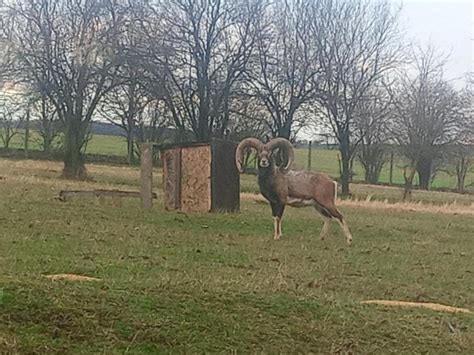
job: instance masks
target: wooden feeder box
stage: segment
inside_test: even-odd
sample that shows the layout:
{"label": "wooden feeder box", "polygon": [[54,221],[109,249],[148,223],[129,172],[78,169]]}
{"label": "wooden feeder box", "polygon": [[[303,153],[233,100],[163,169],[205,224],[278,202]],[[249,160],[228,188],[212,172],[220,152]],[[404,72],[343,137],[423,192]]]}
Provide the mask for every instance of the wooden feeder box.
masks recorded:
{"label": "wooden feeder box", "polygon": [[235,164],[235,154],[237,143],[225,140],[215,139],[208,143],[181,144],[162,148],[161,153],[163,164],[164,207],[169,210],[180,210],[184,212],[238,212],[240,205],[240,176]]}

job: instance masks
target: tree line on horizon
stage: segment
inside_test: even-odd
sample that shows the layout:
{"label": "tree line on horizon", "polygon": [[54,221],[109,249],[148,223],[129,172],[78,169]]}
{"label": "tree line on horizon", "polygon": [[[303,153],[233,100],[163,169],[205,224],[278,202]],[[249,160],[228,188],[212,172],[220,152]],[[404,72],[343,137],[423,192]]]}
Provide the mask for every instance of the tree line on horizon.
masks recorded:
{"label": "tree line on horizon", "polygon": [[[405,41],[399,19],[401,8],[386,0],[112,0],[5,0],[0,5],[0,84],[17,89],[22,94],[1,96],[0,118],[4,126],[15,117],[36,121],[46,151],[55,137],[61,135],[65,177],[83,179],[87,177],[84,155],[92,120],[107,120],[122,128],[127,138],[128,162],[133,162],[137,157],[136,144],[145,141],[160,141],[163,128],[173,129],[175,141],[207,141],[213,137],[237,140],[250,136],[266,139],[282,136],[294,142],[302,129],[320,132],[313,140],[329,139],[337,143],[340,159],[342,193],[348,195],[354,158],[361,161],[367,182],[376,183],[388,155],[387,146],[395,146],[407,162],[405,177],[408,185],[418,173],[420,188],[428,189],[437,170],[447,158],[454,163],[459,190],[463,190],[465,177],[472,167],[473,127],[473,79],[466,77],[466,88],[459,89],[443,77],[443,72],[447,59],[431,48],[414,47]],[[3,129],[1,134],[4,144],[10,133]]]}

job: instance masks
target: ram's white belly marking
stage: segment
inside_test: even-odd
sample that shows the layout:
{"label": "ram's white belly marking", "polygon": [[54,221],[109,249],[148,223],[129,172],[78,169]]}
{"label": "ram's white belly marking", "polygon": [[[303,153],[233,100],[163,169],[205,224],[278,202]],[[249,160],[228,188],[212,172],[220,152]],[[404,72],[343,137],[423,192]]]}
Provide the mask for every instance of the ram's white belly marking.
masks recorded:
{"label": "ram's white belly marking", "polygon": [[288,198],[287,203],[289,206],[296,207],[302,207],[315,206],[315,202],[313,199],[309,199],[293,198],[289,197],[291,198]]}

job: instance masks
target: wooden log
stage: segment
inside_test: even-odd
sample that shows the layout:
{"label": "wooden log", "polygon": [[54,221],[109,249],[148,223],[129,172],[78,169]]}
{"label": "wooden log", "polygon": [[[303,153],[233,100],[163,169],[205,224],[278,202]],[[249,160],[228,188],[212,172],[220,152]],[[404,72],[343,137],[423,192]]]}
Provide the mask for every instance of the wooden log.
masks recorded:
{"label": "wooden log", "polygon": [[462,313],[471,314],[471,310],[466,308],[462,308],[454,307],[436,303],[411,302],[402,301],[384,300],[368,300],[360,302],[363,304],[372,304],[388,306],[394,306],[416,308],[424,308],[440,312],[458,313]]}
{"label": "wooden log", "polygon": [[142,208],[146,209],[150,209],[152,206],[152,168],[153,158],[152,160],[153,145],[149,143],[143,143],[141,146],[141,153],[140,157],[141,163],[141,196]]}

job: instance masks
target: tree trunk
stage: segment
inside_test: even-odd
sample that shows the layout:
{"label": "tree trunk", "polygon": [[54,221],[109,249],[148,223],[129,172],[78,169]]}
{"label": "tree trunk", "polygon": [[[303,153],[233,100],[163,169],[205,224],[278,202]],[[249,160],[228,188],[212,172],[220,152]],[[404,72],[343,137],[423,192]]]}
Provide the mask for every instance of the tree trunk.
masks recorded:
{"label": "tree trunk", "polygon": [[48,115],[46,104],[46,99],[42,96],[41,103],[41,123],[40,134],[43,140],[42,144],[42,148],[44,152],[50,152],[53,138],[53,133],[54,125],[52,117]]}
{"label": "tree trunk", "polygon": [[391,152],[390,158],[390,162],[389,179],[389,184],[392,185],[393,185],[393,166],[394,158],[394,154],[395,153]]}
{"label": "tree trunk", "polygon": [[420,189],[427,190],[431,189],[430,188],[432,175],[432,160],[430,159],[420,159],[417,164],[416,167],[417,172],[419,177],[419,185]]}
{"label": "tree trunk", "polygon": [[133,164],[135,159],[134,154],[134,142],[135,122],[134,118],[137,113],[135,102],[136,83],[129,84],[129,98],[127,114],[127,161],[129,165]]}
{"label": "tree trunk", "polygon": [[465,176],[463,175],[458,175],[457,178],[457,190],[459,193],[463,193],[464,191],[465,180]]}
{"label": "tree trunk", "polygon": [[350,156],[349,163],[349,175],[348,173],[349,178],[349,182],[350,184],[353,180],[354,173],[353,166],[354,160],[354,156],[352,156],[351,158]]}
{"label": "tree trunk", "polygon": [[134,128],[129,126],[127,132],[127,162],[130,166],[131,165],[135,162],[135,154],[134,147],[135,149],[134,142],[134,137],[133,132]]}
{"label": "tree trunk", "polygon": [[223,117],[222,119],[220,128],[218,132],[218,137],[221,138],[226,139],[226,133],[229,123],[230,119],[229,104],[228,94],[226,94],[226,96],[224,100]]}
{"label": "tree trunk", "polygon": [[469,163],[468,158],[462,157],[460,157],[456,165],[457,186],[457,191],[461,193],[465,192],[464,191],[465,181],[465,176],[466,178]]}
{"label": "tree trunk", "polygon": [[350,176],[349,159],[342,157],[342,171],[341,178],[342,192],[342,196],[345,197],[349,196],[350,190],[349,188]]}
{"label": "tree trunk", "polygon": [[378,182],[378,175],[376,169],[377,168],[373,165],[369,165],[367,168],[365,176],[365,181],[370,184],[377,184]]}
{"label": "tree trunk", "polygon": [[374,185],[379,183],[380,175],[383,164],[379,159],[380,158],[375,158],[374,160],[365,167],[365,181],[370,184],[374,184]]}
{"label": "tree trunk", "polygon": [[416,169],[412,167],[405,167],[404,172],[404,178],[405,184],[404,188],[403,201],[406,201],[407,199],[411,200],[412,191],[413,187],[413,180],[415,175]]}
{"label": "tree trunk", "polygon": [[340,143],[339,148],[341,155],[341,173],[342,197],[348,197],[350,193],[350,189],[349,187],[351,170],[350,167],[350,160],[351,162],[349,139],[342,139]]}
{"label": "tree trunk", "polygon": [[30,129],[30,110],[28,107],[26,114],[25,128],[24,143],[24,147],[25,159],[28,159],[29,155],[29,149]]}
{"label": "tree trunk", "polygon": [[285,138],[289,140],[290,139],[291,131],[291,125],[289,122],[289,118],[288,121],[282,126],[278,129],[278,137],[280,137]]}
{"label": "tree trunk", "polygon": [[43,142],[42,147],[43,145],[43,151],[46,152],[50,152],[51,150],[52,139],[51,136],[50,132],[46,132],[43,138]]}
{"label": "tree trunk", "polygon": [[62,177],[70,179],[87,180],[87,174],[84,157],[82,153],[82,149],[85,139],[85,130],[81,128],[81,123],[78,119],[72,118],[66,122],[66,126],[64,148],[64,165]]}
{"label": "tree trunk", "polygon": [[211,138],[212,134],[213,127],[209,125],[210,113],[210,106],[208,89],[207,87],[208,83],[208,79],[207,77],[199,79],[197,80],[201,80],[198,83],[199,101],[199,107],[198,128],[196,138],[198,142],[207,142]]}
{"label": "tree trunk", "polygon": [[5,132],[3,133],[5,134],[4,139],[4,147],[8,149],[10,146],[10,142],[12,138],[11,129],[7,124],[7,127],[4,128]]}

